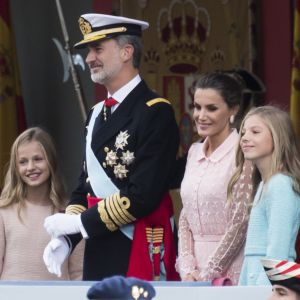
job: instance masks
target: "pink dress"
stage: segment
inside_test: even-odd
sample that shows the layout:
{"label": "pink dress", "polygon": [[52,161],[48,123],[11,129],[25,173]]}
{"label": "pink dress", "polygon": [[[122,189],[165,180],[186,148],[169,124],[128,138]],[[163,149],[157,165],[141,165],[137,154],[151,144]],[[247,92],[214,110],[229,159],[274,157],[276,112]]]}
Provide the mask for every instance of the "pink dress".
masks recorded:
{"label": "pink dress", "polygon": [[238,141],[238,134],[235,129],[227,138],[209,157],[205,156],[204,150],[207,145],[206,139],[203,143],[194,143],[189,150],[188,159],[184,178],[181,185],[181,195],[183,206],[179,220],[179,254],[176,264],[176,268],[182,279],[186,274],[190,273],[200,280],[210,281],[214,278],[228,276],[235,285],[238,281],[243,259],[243,250],[247,227],[249,204],[252,188],[251,179],[252,167],[249,162],[245,163],[241,177],[234,187],[233,201],[226,205],[228,183],[235,169],[235,151]]}

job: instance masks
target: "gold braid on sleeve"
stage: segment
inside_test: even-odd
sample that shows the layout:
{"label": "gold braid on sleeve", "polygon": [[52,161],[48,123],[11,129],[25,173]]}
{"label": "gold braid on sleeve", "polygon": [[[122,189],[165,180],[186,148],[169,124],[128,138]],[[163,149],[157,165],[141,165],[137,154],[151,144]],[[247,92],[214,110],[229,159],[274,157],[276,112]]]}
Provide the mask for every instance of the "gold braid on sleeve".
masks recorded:
{"label": "gold braid on sleeve", "polygon": [[98,210],[100,217],[102,221],[110,231],[115,231],[120,227],[133,222],[137,219],[129,213],[128,210],[131,205],[129,198],[125,197],[120,197],[119,192],[106,198],[98,203]]}
{"label": "gold braid on sleeve", "polygon": [[66,212],[64,213],[68,214],[72,214],[72,215],[76,214],[74,215],[80,214],[86,210],[86,207],[85,207],[81,205],[69,205],[68,207],[67,205]]}

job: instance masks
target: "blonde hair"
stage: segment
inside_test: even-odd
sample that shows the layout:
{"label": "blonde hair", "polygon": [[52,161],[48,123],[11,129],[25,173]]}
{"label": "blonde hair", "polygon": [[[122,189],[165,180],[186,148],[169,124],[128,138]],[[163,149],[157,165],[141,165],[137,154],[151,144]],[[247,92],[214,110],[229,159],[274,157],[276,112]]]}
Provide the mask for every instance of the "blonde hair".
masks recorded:
{"label": "blonde hair", "polygon": [[18,171],[17,160],[18,162],[18,150],[20,146],[26,143],[34,141],[38,142],[42,148],[50,171],[49,186],[50,191],[49,193],[49,197],[54,209],[58,211],[64,209],[66,197],[65,190],[59,170],[57,159],[57,155],[54,143],[50,135],[42,129],[38,127],[33,127],[28,129],[19,135],[13,144],[11,150],[8,168],[5,178],[4,185],[0,198],[0,207],[6,207],[14,203],[18,203],[18,210],[19,218],[21,209],[27,196],[27,186],[22,180]]}
{"label": "blonde hair", "polygon": [[[240,142],[245,121],[251,116],[258,115],[269,129],[271,133],[273,141],[273,145],[272,162],[267,180],[276,173],[280,172],[292,177],[293,179],[293,189],[300,195],[300,158],[298,142],[290,117],[285,111],[273,106],[261,106],[263,107],[252,108],[247,114],[242,122],[239,137],[239,142]],[[233,188],[242,173],[244,162],[244,157],[240,146],[238,146],[236,157],[236,165],[237,169],[230,181],[228,187],[228,198],[232,199]],[[258,170],[254,165],[253,178],[253,190],[252,199],[255,194],[259,183],[262,179]]]}

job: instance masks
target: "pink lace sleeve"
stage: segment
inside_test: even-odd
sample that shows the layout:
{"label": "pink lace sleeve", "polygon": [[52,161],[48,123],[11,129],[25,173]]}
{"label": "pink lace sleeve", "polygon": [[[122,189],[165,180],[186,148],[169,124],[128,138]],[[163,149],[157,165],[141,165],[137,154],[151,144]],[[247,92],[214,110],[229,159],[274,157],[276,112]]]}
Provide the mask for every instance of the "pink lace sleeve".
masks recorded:
{"label": "pink lace sleeve", "polygon": [[220,242],[216,249],[209,258],[206,266],[201,271],[200,276],[200,280],[211,280],[214,278],[221,277],[227,269],[232,261],[238,253],[245,241],[249,214],[249,206],[251,201],[252,185],[252,172],[253,168],[251,162],[245,162],[241,176],[233,188],[233,198],[228,207],[229,213],[229,223],[227,226],[226,232]]}
{"label": "pink lace sleeve", "polygon": [[182,279],[188,274],[192,274],[197,279],[199,275],[196,265],[196,260],[194,254],[194,244],[192,234],[189,227],[189,224],[185,216],[184,207],[180,214],[179,221],[179,225],[178,234],[179,238],[178,251],[178,257],[176,263],[176,269],[179,273]]}

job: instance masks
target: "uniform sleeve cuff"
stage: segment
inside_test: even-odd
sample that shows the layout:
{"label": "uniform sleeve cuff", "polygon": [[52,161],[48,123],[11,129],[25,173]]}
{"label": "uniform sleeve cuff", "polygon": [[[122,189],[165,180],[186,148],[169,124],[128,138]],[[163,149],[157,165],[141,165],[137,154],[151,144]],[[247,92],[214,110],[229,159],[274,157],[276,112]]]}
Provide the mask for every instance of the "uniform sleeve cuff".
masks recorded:
{"label": "uniform sleeve cuff", "polygon": [[84,239],[88,239],[89,237],[82,223],[81,218],[81,214],[79,214],[78,217],[78,222],[80,231]]}

